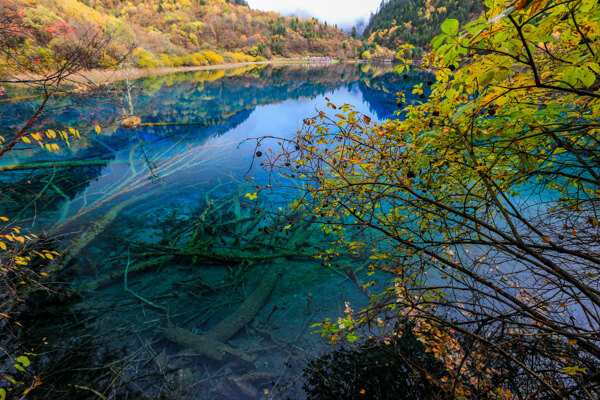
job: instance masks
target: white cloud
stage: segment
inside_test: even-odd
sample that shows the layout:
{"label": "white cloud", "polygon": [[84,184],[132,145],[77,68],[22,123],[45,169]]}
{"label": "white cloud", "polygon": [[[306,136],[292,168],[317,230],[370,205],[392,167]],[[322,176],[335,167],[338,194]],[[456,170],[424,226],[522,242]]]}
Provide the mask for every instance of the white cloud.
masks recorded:
{"label": "white cloud", "polygon": [[247,0],[251,8],[267,11],[275,11],[286,15],[313,16],[319,19],[320,22],[326,21],[331,25],[335,24],[344,25],[352,24],[359,19],[368,20],[371,12],[375,12],[382,0],[304,0],[300,1],[296,0]]}

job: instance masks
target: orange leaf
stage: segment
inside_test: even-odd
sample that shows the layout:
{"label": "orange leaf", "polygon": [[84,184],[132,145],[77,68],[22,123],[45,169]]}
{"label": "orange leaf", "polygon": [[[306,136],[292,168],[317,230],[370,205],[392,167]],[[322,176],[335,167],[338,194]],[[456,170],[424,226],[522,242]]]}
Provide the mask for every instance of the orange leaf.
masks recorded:
{"label": "orange leaf", "polygon": [[550,241],[550,239],[546,236],[542,236],[542,242],[547,243],[551,242]]}
{"label": "orange leaf", "polygon": [[514,4],[514,6],[517,11],[526,8],[531,4],[532,0],[517,0]]}
{"label": "orange leaf", "polygon": [[538,0],[534,2],[530,12],[530,16],[533,15],[544,8],[546,5],[548,1],[549,0]]}

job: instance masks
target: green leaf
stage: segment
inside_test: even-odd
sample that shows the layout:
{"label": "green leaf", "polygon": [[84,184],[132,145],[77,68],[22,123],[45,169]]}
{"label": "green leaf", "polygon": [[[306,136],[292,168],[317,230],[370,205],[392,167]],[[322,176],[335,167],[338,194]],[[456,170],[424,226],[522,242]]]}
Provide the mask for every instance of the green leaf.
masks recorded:
{"label": "green leaf", "polygon": [[16,359],[16,360],[22,364],[23,364],[24,367],[28,367],[30,365],[30,361],[28,357],[24,356],[21,356]]}
{"label": "green leaf", "polygon": [[442,33],[434,38],[431,42],[431,45],[434,50],[437,50],[438,48],[444,41],[447,37],[447,35]]}
{"label": "green leaf", "polygon": [[351,343],[352,343],[359,339],[358,338],[354,333],[355,332],[349,332],[347,336],[347,340]]}
{"label": "green leaf", "polygon": [[481,76],[478,79],[479,85],[483,87],[484,87],[490,84],[490,83],[493,79],[495,74],[495,72],[493,69],[486,72]]}
{"label": "green leaf", "polygon": [[570,367],[564,367],[562,370],[562,372],[571,376],[577,375],[577,374],[585,372],[587,369],[588,368],[577,366],[572,366]]}
{"label": "green leaf", "polygon": [[14,366],[17,370],[22,372],[26,372],[24,368],[20,365],[19,364],[15,364]]}
{"label": "green leaf", "polygon": [[6,398],[6,393],[5,389],[0,388],[0,400],[5,400]]}
{"label": "green leaf", "polygon": [[459,21],[455,19],[447,19],[442,23],[441,27],[442,31],[448,34],[453,34],[457,32],[458,30],[459,25]]}

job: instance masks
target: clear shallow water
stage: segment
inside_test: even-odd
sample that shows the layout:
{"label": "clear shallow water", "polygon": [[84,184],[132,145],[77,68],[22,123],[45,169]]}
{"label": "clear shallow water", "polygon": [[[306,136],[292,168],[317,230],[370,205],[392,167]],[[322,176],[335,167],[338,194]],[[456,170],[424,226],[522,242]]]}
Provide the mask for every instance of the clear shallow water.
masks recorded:
{"label": "clear shallow water", "polygon": [[[23,322],[29,325],[32,343],[44,336],[49,340],[38,363],[52,371],[39,398],[54,398],[72,393],[71,382],[83,382],[110,397],[116,390],[133,398],[168,396],[199,399],[244,399],[278,397],[282,393],[271,384],[294,381],[305,361],[326,350],[318,335],[311,335],[311,324],[343,314],[347,301],[357,310],[369,300],[346,275],[351,268],[363,280],[363,259],[343,259],[337,268],[324,267],[309,254],[319,251],[329,239],[315,227],[299,224],[287,231],[279,230],[283,223],[241,203],[245,194],[255,191],[245,180],[248,175],[257,179],[253,183],[265,183],[269,174],[252,161],[256,138],[267,135],[289,137],[301,127],[302,120],[325,107],[327,97],[335,104],[354,104],[357,110],[378,120],[395,117],[395,93],[419,82],[419,75],[404,79],[385,66],[341,65],[326,67],[257,67],[234,70],[179,74],[137,80],[119,88],[122,100],[128,88],[131,95],[122,107],[106,100],[77,108],[64,99],[55,104],[57,112],[46,115],[39,129],[69,125],[87,132],[95,123],[104,126],[100,135],[89,133],[56,155],[23,149],[10,163],[53,160],[97,160],[102,165],[4,174],[0,179],[3,186],[11,189],[3,204],[3,215],[19,214],[23,226],[63,239],[59,247],[70,261],[58,276],[73,295],[34,300],[36,309]],[[178,123],[173,125],[126,128],[106,122],[131,110],[146,123]],[[285,205],[287,193],[261,194],[257,207]],[[0,104],[3,115],[18,115],[30,106],[25,102]],[[227,346],[220,358],[208,354],[214,347]],[[217,342],[197,342],[198,335],[208,335]],[[4,118],[5,128],[15,124],[17,119]],[[250,323],[238,321],[256,312]],[[288,391],[301,398],[297,388]],[[268,142],[259,150],[268,152]],[[212,335],[221,328],[226,334]],[[127,288],[123,283],[127,268]]]}

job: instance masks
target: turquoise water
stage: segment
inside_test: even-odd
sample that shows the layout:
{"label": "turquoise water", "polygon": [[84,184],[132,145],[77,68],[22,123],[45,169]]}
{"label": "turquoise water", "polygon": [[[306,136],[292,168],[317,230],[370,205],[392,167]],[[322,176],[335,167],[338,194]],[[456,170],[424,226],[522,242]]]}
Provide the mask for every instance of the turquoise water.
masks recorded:
{"label": "turquoise water", "polygon": [[[295,193],[283,190],[263,193],[253,202],[244,195],[256,192],[252,185],[267,183],[270,175],[253,155],[269,151],[269,141],[257,148],[255,139],[264,136],[290,137],[301,127],[303,119],[326,107],[326,97],[337,105],[347,103],[376,120],[393,118],[397,109],[395,93],[423,80],[415,74],[406,79],[393,73],[390,66],[334,65],[327,67],[287,66],[176,74],[118,83],[94,99],[59,99],[37,129],[71,126],[80,129],[84,137],[55,155],[25,147],[7,164],[46,161],[94,161],[97,165],[4,173],[0,178],[4,190],[3,215],[18,215],[22,226],[61,240],[52,244],[64,257],[53,279],[61,283],[58,293],[39,296],[31,300],[32,311],[22,320],[29,328],[29,343],[36,346],[46,337],[37,365],[46,383],[39,391],[41,399],[87,394],[73,388],[73,382],[93,388],[109,398],[160,398],[227,399],[277,398],[285,387],[301,399],[298,389],[285,384],[295,380],[304,362],[328,349],[310,325],[325,319],[343,315],[347,302],[357,310],[369,300],[347,274],[351,270],[363,281],[365,260],[348,258],[329,268],[313,257],[331,239],[310,224],[297,224],[290,230],[281,230],[282,220],[260,209],[278,211]],[[4,128],[14,127],[33,101],[0,103]],[[139,116],[142,122],[162,125],[123,128],[118,121],[128,114]],[[103,127],[99,135],[89,128],[97,124]]]}

